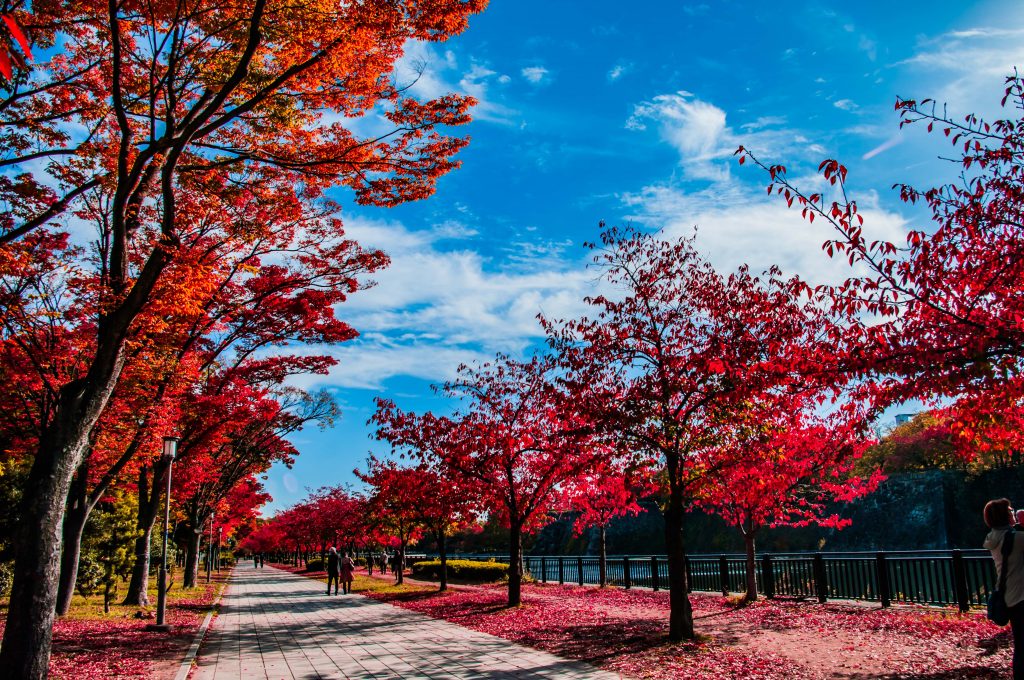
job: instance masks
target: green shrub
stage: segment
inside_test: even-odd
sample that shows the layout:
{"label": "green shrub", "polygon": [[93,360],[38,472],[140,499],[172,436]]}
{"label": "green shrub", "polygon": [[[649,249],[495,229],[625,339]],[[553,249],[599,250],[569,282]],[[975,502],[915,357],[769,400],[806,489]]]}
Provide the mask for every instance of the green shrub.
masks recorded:
{"label": "green shrub", "polygon": [[[476,582],[489,582],[507,579],[508,565],[492,561],[485,562],[468,560],[448,560],[447,565],[448,579]],[[414,577],[431,580],[439,580],[441,565],[440,560],[418,561],[410,567]]]}
{"label": "green shrub", "polygon": [[325,570],[325,564],[323,560],[318,558],[316,559],[311,559],[306,562],[305,571],[321,571]]}
{"label": "green shrub", "polygon": [[13,581],[13,562],[4,562],[0,564],[0,597],[5,598],[9,597]]}

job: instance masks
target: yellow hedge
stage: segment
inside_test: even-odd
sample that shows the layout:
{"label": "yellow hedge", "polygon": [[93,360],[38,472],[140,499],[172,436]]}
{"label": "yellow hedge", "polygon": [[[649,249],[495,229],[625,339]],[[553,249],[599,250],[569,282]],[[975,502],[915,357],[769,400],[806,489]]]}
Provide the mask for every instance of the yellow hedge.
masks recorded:
{"label": "yellow hedge", "polygon": [[[507,578],[508,565],[492,561],[454,560],[448,560],[447,565],[448,578],[465,581],[484,582],[497,581]],[[440,580],[441,560],[418,561],[410,567],[414,577],[430,580]]]}

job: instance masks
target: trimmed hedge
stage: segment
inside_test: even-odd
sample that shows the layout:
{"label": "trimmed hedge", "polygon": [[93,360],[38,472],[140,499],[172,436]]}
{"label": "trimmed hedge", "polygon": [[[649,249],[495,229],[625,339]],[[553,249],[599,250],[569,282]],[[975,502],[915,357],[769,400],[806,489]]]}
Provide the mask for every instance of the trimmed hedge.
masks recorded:
{"label": "trimmed hedge", "polygon": [[[507,579],[509,565],[492,561],[450,560],[447,563],[447,574],[449,579],[477,582],[489,582]],[[440,560],[418,561],[411,566],[413,577],[431,580],[440,580]]]}
{"label": "trimmed hedge", "polygon": [[[311,558],[306,564],[305,571],[324,571],[326,568],[326,562],[318,558]],[[361,557],[354,558],[354,563],[356,567],[365,566],[365,559]]]}

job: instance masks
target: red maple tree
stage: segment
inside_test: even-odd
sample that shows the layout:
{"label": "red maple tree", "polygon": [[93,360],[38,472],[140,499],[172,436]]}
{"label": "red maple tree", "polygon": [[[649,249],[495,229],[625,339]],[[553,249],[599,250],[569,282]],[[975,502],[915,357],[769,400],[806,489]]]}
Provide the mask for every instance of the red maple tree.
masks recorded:
{"label": "red maple tree", "polygon": [[421,416],[401,411],[389,402],[381,402],[372,422],[378,425],[377,437],[388,441],[396,448],[419,450],[435,458],[479,496],[484,509],[509,528],[509,606],[517,606],[521,601],[523,534],[543,525],[557,498],[558,485],[576,477],[598,456],[586,443],[587,427],[582,415],[574,408],[569,391],[557,380],[558,366],[553,357],[538,357],[520,362],[500,354],[494,361],[477,367],[460,366],[459,377],[443,386],[443,393],[461,400],[461,410],[447,418],[428,413]]}
{"label": "red maple tree", "polygon": [[599,295],[587,300],[595,309],[595,317],[559,322],[545,321],[553,342],[562,355],[577,405],[614,445],[645,457],[663,480],[665,496],[662,508],[669,565],[670,639],[677,640],[694,637],[692,611],[687,594],[683,518],[710,472],[738,462],[735,456],[722,454],[730,423],[750,399],[775,391],[797,391],[809,375],[826,375],[831,353],[821,350],[835,324],[827,324],[824,311],[805,295],[806,287],[799,279],[783,279],[776,269],[756,278],[744,268],[724,277],[699,257],[691,239],[668,240],[629,229],[606,229],[593,259],[617,295]]}
{"label": "red maple tree", "polygon": [[418,523],[434,540],[438,549],[440,564],[439,590],[447,591],[447,539],[452,535],[473,525],[480,511],[482,505],[475,482],[447,464],[454,450],[460,443],[456,430],[435,427],[440,423],[450,422],[427,413],[421,421],[431,426],[421,430],[409,426],[417,417],[399,411],[392,401],[377,399],[378,409],[371,422],[380,425],[379,437],[392,438],[393,450],[402,457],[418,461],[408,474],[411,483],[403,490],[412,504]]}
{"label": "red maple tree", "polygon": [[[901,200],[909,204],[923,203],[931,212],[931,224],[908,231],[905,244],[869,239],[856,200],[849,198],[847,168],[831,158],[818,166],[834,194],[804,192],[789,179],[784,165],[767,165],[742,146],[737,152],[742,162],[748,159],[767,171],[771,181],[769,187],[809,220],[820,218],[834,229],[835,236],[823,245],[828,254],[845,257],[857,270],[843,284],[819,287],[817,294],[852,313],[846,337],[850,348],[847,369],[869,379],[866,388],[880,407],[914,398],[941,403],[950,399],[963,405],[955,417],[970,429],[975,414],[990,413],[992,405],[1010,411],[1018,409],[1022,387],[1018,368],[1024,353],[1024,249],[1021,229],[1024,199],[1024,115],[987,122],[971,114],[955,119],[931,100],[897,99],[895,107],[901,119],[900,126],[926,127],[929,133],[940,132],[955,148],[958,180],[926,189],[897,184]],[[1016,73],[1006,79],[1003,103],[1019,111],[1024,105],[1024,82]],[[974,408],[977,400],[987,403],[987,407]]]}
{"label": "red maple tree", "polygon": [[593,467],[576,477],[567,481],[562,489],[564,509],[576,515],[573,524],[573,532],[579,537],[589,528],[598,529],[599,587],[607,586],[607,548],[606,535],[609,524],[617,517],[634,516],[640,513],[642,509],[638,502],[640,498],[654,491],[654,485],[650,483],[647,470],[628,470],[611,456],[595,463]]}
{"label": "red maple tree", "polygon": [[695,505],[718,515],[743,535],[746,554],[746,603],[757,600],[755,551],[757,536],[765,527],[818,525],[835,528],[847,526],[850,520],[840,518],[835,509],[837,503],[852,501],[874,491],[883,477],[877,468],[865,477],[855,474],[853,469],[867,445],[863,430],[867,420],[849,403],[829,418],[814,415],[816,404],[805,392],[794,395],[773,395],[758,402],[748,402],[747,407],[735,413],[722,438],[715,456],[719,460],[736,459],[731,463],[718,466],[705,475],[695,499]]}
{"label": "red maple tree", "polygon": [[396,538],[397,558],[394,572],[398,585],[404,582],[407,546],[422,534],[421,515],[419,508],[421,497],[433,490],[422,486],[425,481],[420,469],[400,466],[393,460],[384,461],[372,456],[368,460],[366,472],[354,471],[357,477],[370,487],[367,505],[370,523],[384,534]]}
{"label": "red maple tree", "polygon": [[[265,234],[259,210],[246,219],[230,220],[251,195],[260,197],[263,206],[289,206],[300,226],[331,211],[322,194],[329,186],[350,186],[358,202],[391,205],[430,195],[437,178],[457,166],[453,156],[467,141],[442,135],[440,128],[467,122],[471,99],[446,95],[428,103],[412,100],[389,77],[407,39],[444,40],[465,28],[469,16],[483,8],[484,0],[396,3],[384,0],[338,5],[292,3],[278,6],[259,0],[248,5],[191,2],[140,6],[72,4],[34,6],[29,34],[38,47],[62,46],[22,82],[0,84],[5,89],[3,164],[29,170],[0,177],[0,196],[10,209],[0,217],[0,264],[4,271],[25,251],[20,243],[59,232],[70,216],[94,220],[100,227],[89,262],[95,303],[82,331],[91,340],[77,356],[81,369],[54,386],[55,397],[40,430],[25,490],[10,611],[0,652],[0,665],[28,678],[45,675],[54,605],[64,499],[125,366],[133,338],[147,336],[139,324],[184,247],[222,243],[226,252],[247,247]],[[378,107],[394,129],[371,139],[358,138],[339,117],[357,117]],[[201,277],[190,280],[197,287],[208,283]]]}

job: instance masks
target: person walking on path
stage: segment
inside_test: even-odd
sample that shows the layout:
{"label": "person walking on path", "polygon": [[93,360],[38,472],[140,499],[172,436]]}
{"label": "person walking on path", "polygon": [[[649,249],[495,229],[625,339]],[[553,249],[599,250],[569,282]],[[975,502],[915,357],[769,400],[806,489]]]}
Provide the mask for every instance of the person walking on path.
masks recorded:
{"label": "person walking on path", "polygon": [[393,574],[396,579],[396,583],[398,583],[402,580],[401,577],[404,570],[404,566],[401,552],[396,551],[393,555],[391,559],[392,564],[391,565]]}
{"label": "person walking on path", "polygon": [[[1024,533],[1018,534],[1014,529],[1014,512],[1008,499],[1004,498],[987,502],[983,512],[984,520],[990,531],[984,541],[984,547],[991,551],[997,572],[996,583],[1002,584],[1005,578],[1004,599],[1010,613],[1010,624],[1012,631],[1014,646],[1012,664],[1014,680],[1024,680]],[[1006,546],[1010,553],[1004,557],[1004,541],[1009,541]]]}
{"label": "person walking on path", "polygon": [[346,553],[340,563],[340,578],[343,594],[350,594],[352,585],[353,575],[355,564],[351,557]]}
{"label": "person walking on path", "polygon": [[331,595],[331,584],[334,583],[334,595],[338,594],[340,570],[340,563],[339,556],[335,548],[331,546],[327,559],[327,573],[328,577],[327,588],[327,594]]}

